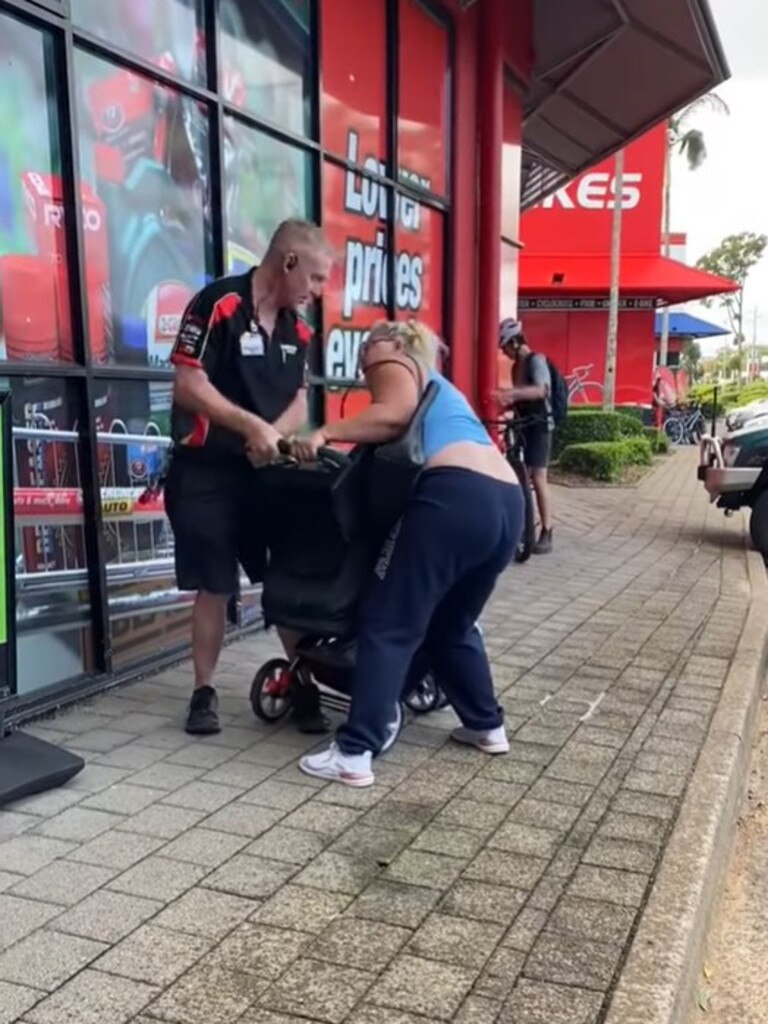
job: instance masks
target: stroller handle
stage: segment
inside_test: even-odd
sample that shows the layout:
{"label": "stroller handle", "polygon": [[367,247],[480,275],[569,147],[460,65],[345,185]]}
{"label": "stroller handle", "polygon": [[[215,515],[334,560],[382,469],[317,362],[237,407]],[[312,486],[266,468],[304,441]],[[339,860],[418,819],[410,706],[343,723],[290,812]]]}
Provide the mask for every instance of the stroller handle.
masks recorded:
{"label": "stroller handle", "polygon": [[[350,460],[348,455],[338,450],[327,446],[324,446],[318,449],[316,462],[339,469],[345,468],[349,463]],[[278,452],[283,459],[292,464],[296,464],[297,460],[292,456],[290,443],[284,439],[280,439],[277,443]]]}

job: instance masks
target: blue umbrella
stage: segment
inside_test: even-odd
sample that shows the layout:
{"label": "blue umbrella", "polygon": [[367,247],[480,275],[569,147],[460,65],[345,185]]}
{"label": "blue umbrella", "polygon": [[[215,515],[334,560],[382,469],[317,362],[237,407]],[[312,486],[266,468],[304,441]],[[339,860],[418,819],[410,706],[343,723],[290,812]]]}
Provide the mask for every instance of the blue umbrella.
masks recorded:
{"label": "blue umbrella", "polygon": [[[669,316],[669,337],[704,338],[722,336],[730,334],[730,330],[683,312],[671,312]],[[656,337],[660,337],[662,333],[662,313],[656,312],[655,333]]]}

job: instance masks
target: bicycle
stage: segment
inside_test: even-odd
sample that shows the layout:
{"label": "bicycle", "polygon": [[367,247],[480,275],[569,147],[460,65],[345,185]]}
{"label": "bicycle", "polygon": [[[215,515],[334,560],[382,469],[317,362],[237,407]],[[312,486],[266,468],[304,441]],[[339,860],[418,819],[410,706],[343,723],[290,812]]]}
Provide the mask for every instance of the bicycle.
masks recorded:
{"label": "bicycle", "polygon": [[503,452],[510,466],[515,473],[522,489],[524,504],[524,518],[522,534],[514,556],[515,562],[519,564],[526,562],[531,556],[535,542],[535,511],[532,490],[532,482],[525,461],[524,440],[522,428],[536,421],[537,417],[530,417],[525,419],[499,420],[489,424],[502,430]]}
{"label": "bicycle", "polygon": [[706,423],[700,406],[696,405],[689,409],[681,408],[668,410],[663,429],[672,444],[679,445],[686,444],[698,444],[706,429]]}
{"label": "bicycle", "polygon": [[574,404],[584,404],[588,405],[601,404],[603,399],[603,383],[588,379],[590,373],[593,369],[594,364],[587,364],[575,368],[565,378],[568,394],[569,405]]}

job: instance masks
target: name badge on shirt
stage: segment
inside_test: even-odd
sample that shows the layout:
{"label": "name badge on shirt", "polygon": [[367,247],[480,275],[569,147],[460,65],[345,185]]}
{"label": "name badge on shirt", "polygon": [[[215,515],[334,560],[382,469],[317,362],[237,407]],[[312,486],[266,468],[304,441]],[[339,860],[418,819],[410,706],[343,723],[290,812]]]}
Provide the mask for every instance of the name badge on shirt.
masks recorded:
{"label": "name badge on shirt", "polygon": [[259,331],[254,333],[250,332],[243,333],[240,338],[240,347],[241,355],[245,357],[256,357],[265,355],[264,339]]}

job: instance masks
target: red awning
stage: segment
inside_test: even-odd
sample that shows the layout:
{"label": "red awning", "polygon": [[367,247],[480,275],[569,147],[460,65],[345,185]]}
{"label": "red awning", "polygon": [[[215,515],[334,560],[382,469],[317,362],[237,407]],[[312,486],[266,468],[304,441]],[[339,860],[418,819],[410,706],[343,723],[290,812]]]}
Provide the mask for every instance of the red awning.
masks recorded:
{"label": "red awning", "polygon": [[[673,304],[739,290],[738,285],[732,281],[659,255],[623,255],[620,270],[620,290],[622,297],[652,298],[660,304]],[[610,289],[610,257],[599,255],[528,255],[523,252],[520,259],[519,292],[521,296],[607,296]]]}

